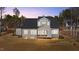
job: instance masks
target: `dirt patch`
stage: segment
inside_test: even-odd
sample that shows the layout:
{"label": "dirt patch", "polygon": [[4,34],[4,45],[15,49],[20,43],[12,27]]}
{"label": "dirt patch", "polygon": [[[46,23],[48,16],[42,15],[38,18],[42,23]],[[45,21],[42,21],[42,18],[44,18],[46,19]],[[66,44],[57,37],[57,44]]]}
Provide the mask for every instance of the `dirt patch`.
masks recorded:
{"label": "dirt patch", "polygon": [[56,40],[51,39],[53,40],[48,39],[44,40],[32,40],[28,39],[28,40],[22,38],[18,38],[18,36],[12,36],[11,32],[10,34],[6,35],[0,37],[0,50],[3,51],[70,51],[79,50],[79,46],[77,46],[77,47],[72,45],[69,41],[60,39]]}

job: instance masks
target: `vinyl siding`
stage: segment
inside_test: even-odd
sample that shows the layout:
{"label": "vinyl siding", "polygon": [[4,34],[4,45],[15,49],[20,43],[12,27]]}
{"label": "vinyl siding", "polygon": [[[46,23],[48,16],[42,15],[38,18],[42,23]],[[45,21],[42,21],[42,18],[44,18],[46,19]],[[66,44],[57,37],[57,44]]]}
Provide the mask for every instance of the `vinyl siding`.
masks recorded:
{"label": "vinyl siding", "polygon": [[23,30],[22,36],[26,39],[35,39],[37,36],[37,30],[35,29],[23,29],[22,32]]}
{"label": "vinyl siding", "polygon": [[16,35],[21,35],[22,33],[22,32],[21,28],[16,28]]}
{"label": "vinyl siding", "polygon": [[52,29],[51,31],[52,37],[54,37],[58,38],[59,36],[59,29]]}

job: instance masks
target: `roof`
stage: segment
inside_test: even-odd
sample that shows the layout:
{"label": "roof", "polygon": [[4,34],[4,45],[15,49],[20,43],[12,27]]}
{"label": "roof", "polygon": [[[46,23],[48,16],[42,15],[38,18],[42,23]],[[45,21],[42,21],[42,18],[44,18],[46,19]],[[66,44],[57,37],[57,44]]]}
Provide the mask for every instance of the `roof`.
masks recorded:
{"label": "roof", "polygon": [[24,20],[23,23],[22,28],[26,28],[30,29],[33,28],[37,28],[37,19],[35,18],[28,18]]}
{"label": "roof", "polygon": [[[24,19],[23,23],[22,21],[22,26],[18,26],[21,28],[34,29],[38,28],[37,25],[37,20],[38,20],[43,17],[39,17],[37,18],[28,18]],[[59,28],[59,22],[55,19],[52,17],[48,17],[50,16],[46,17],[47,18],[50,20],[50,27],[53,28]]]}
{"label": "roof", "polygon": [[50,21],[50,27],[53,28],[59,28],[59,24],[58,20],[53,18],[54,17],[49,16],[45,17],[48,18]]}

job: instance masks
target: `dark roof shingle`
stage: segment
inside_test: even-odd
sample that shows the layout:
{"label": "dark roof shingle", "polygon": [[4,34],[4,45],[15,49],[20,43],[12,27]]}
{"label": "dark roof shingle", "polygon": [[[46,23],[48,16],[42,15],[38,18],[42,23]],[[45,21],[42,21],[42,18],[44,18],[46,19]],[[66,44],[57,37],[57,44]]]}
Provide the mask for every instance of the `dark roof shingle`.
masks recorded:
{"label": "dark roof shingle", "polygon": [[37,28],[37,19],[33,18],[34,19],[29,18],[27,20],[26,18],[23,22],[22,28],[26,28],[30,29],[33,28]]}

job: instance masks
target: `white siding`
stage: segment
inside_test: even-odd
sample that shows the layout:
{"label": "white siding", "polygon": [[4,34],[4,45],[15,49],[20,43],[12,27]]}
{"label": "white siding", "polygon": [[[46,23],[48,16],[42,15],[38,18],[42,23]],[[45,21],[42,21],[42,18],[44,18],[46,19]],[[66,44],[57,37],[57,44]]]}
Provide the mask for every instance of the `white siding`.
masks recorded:
{"label": "white siding", "polygon": [[53,34],[59,34],[59,29],[52,29],[51,32]]}
{"label": "white siding", "polygon": [[28,31],[30,30],[25,29],[24,31],[23,29],[23,34],[26,35],[28,35]]}
{"label": "white siding", "polygon": [[38,26],[41,26],[41,24],[42,23],[38,22]]}
{"label": "white siding", "polygon": [[37,34],[37,30],[35,29],[23,29],[23,33],[22,36],[26,39],[32,39],[36,38]]}
{"label": "white siding", "polygon": [[59,29],[52,29],[51,31],[52,37],[54,37],[58,38],[59,36]]}
{"label": "white siding", "polygon": [[38,35],[47,35],[47,31],[43,29],[38,31]]}
{"label": "white siding", "polygon": [[30,29],[31,35],[37,35],[37,30],[33,30],[35,29],[31,30]]}
{"label": "white siding", "polygon": [[21,31],[22,33],[21,29],[22,28],[16,28],[16,35],[21,35]]}
{"label": "white siding", "polygon": [[49,19],[48,19],[44,17],[40,19],[39,18],[38,25],[39,26],[46,25],[50,26],[50,22]]}

